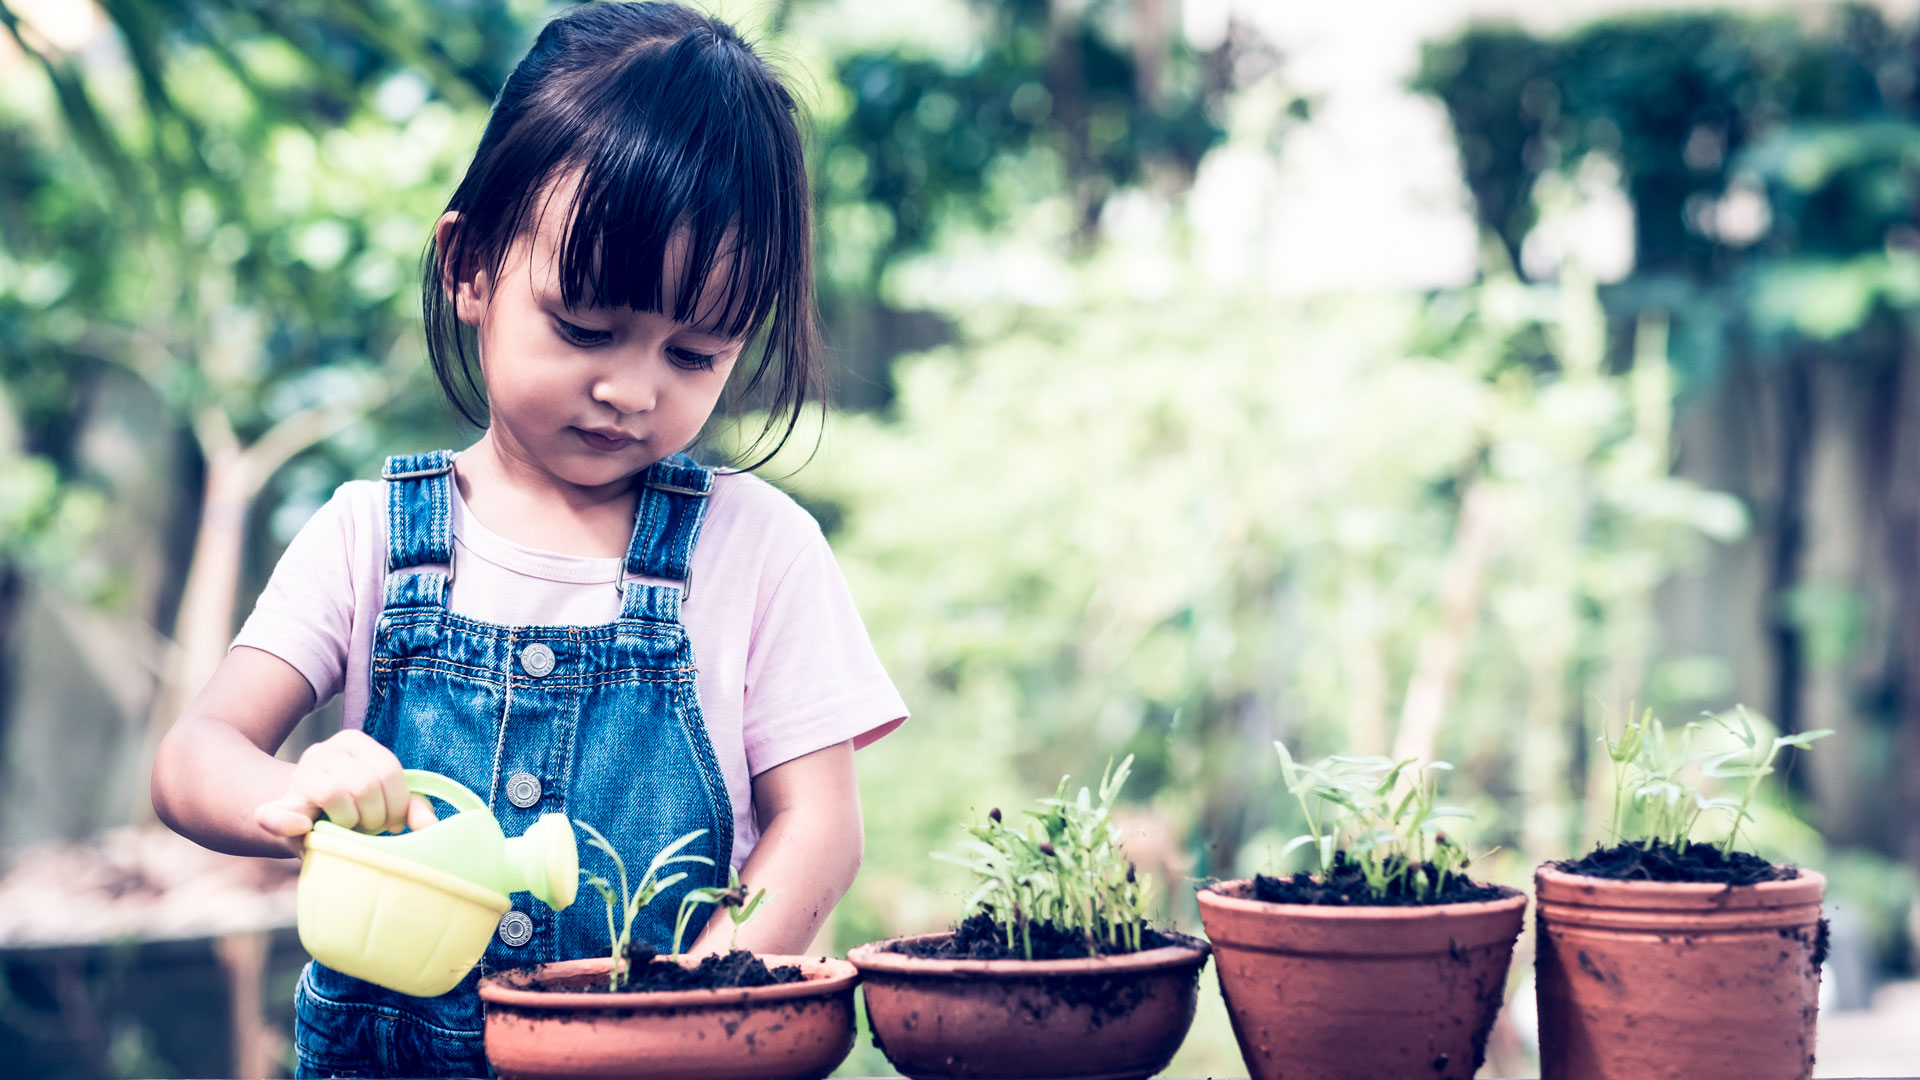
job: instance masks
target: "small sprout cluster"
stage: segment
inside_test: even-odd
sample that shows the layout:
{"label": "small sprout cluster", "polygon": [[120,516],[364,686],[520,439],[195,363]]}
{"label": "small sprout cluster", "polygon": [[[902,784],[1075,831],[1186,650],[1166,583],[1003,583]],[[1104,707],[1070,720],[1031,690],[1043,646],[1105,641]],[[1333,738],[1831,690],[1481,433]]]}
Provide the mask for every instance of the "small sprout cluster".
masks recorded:
{"label": "small sprout cluster", "polygon": [[[608,991],[617,991],[628,975],[626,968],[633,923],[639,912],[662,893],[687,877],[686,871],[679,871],[660,879],[659,872],[676,863],[714,864],[706,856],[680,854],[681,849],[707,832],[699,828],[676,839],[654,857],[636,888],[630,889],[624,860],[600,832],[586,822],[574,822],[587,836],[588,843],[606,854],[617,871],[619,891],[607,879],[581,871],[584,881],[600,892],[607,904],[608,933],[612,950]],[[704,905],[717,904],[727,909],[733,926],[729,949],[736,947],[740,928],[752,917],[768,893],[762,888],[749,898],[736,868],[729,867],[729,886],[692,888],[683,896],[677,915],[671,953],[679,956],[694,911]],[[623,912],[623,917],[616,922],[616,910]]]}
{"label": "small sprout cluster", "polygon": [[987,913],[1010,949],[1033,958],[1032,928],[1046,926],[1082,939],[1090,955],[1141,950],[1147,887],[1121,849],[1121,828],[1111,820],[1115,801],[1128,776],[1133,759],[1130,755],[1115,768],[1110,762],[1096,794],[1083,787],[1069,799],[1068,778],[1063,777],[1053,798],[1039,800],[1043,810],[1029,812],[1025,829],[1007,821],[998,808],[990,810],[985,824],[972,826],[959,852],[939,853],[934,857],[965,867],[975,875],[977,887],[966,903],[967,910]]}
{"label": "small sprout cluster", "polygon": [[694,911],[701,905],[718,905],[726,909],[733,926],[729,941],[729,952],[737,948],[739,931],[752,917],[767,895],[767,890],[761,888],[749,898],[736,867],[729,867],[729,883],[725,888],[709,887],[691,889],[683,899],[676,920],[673,952],[677,955],[681,950],[681,943]]}
{"label": "small sprout cluster", "polygon": [[[1708,812],[1729,811],[1733,827],[1719,846],[1722,856],[1731,854],[1743,824],[1753,819],[1749,808],[1762,780],[1775,771],[1775,762],[1783,748],[1803,748],[1833,732],[1825,729],[1778,736],[1763,744],[1744,707],[1736,705],[1730,722],[1726,714],[1709,717],[1715,726],[1732,736],[1738,745],[1731,749],[1696,749],[1694,743],[1706,726],[1692,721],[1681,727],[1675,747],[1663,723],[1648,709],[1636,711],[1631,705],[1620,737],[1601,737],[1613,766],[1614,796],[1611,830],[1616,843],[1647,847],[1659,844],[1685,849],[1698,822]],[[1710,797],[1701,785],[1708,780],[1745,781],[1738,797]]]}
{"label": "small sprout cluster", "polygon": [[1288,842],[1280,857],[1307,846],[1315,852],[1317,873],[1323,883],[1331,880],[1340,861],[1358,867],[1376,900],[1392,895],[1409,896],[1420,902],[1445,892],[1455,876],[1464,879],[1469,860],[1465,848],[1444,833],[1443,820],[1471,817],[1465,810],[1436,805],[1435,773],[1452,769],[1446,762],[1421,763],[1414,757],[1398,761],[1379,756],[1336,755],[1308,765],[1296,762],[1283,743],[1275,741],[1285,784],[1305,815],[1307,832]]}
{"label": "small sprout cluster", "polygon": [[[639,912],[663,892],[685,878],[687,873],[681,870],[661,879],[658,875],[663,869],[678,863],[694,863],[711,866],[712,860],[704,856],[679,854],[682,848],[706,833],[705,829],[694,830],[676,839],[654,857],[636,888],[631,889],[623,859],[598,830],[584,822],[575,821],[576,826],[586,834],[589,844],[605,853],[614,864],[619,881],[618,894],[607,879],[581,871],[586,883],[600,892],[607,905],[608,932],[612,949],[609,976],[609,991],[617,990],[625,976],[625,960],[633,923]],[[677,933],[673,952],[681,951]],[[624,919],[616,921],[616,910],[624,912]]]}

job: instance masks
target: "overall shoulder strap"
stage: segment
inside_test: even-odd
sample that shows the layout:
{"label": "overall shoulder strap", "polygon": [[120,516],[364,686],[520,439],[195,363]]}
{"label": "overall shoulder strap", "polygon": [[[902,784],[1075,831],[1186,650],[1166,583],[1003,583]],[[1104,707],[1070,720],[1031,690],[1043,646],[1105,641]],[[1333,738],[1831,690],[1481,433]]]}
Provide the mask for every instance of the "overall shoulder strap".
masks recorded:
{"label": "overall shoulder strap", "polygon": [[[444,606],[453,568],[452,513],[452,451],[439,450],[426,453],[388,457],[381,474],[388,487],[387,518],[387,561],[384,594],[386,607]],[[425,566],[447,568],[402,575],[397,572]]]}
{"label": "overall shoulder strap", "polygon": [[[713,472],[696,464],[688,455],[680,454],[652,465],[642,474],[634,531],[625,562],[626,574],[682,582],[681,599],[691,591],[690,562],[713,483]],[[638,594],[650,590],[628,589],[622,615],[637,615]]]}

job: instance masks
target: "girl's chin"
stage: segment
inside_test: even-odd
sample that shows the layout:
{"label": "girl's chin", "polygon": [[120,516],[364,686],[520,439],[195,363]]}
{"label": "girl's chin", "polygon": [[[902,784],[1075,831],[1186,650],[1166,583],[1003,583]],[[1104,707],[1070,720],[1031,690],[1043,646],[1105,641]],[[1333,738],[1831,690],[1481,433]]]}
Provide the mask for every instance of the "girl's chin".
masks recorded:
{"label": "girl's chin", "polygon": [[615,483],[628,479],[643,471],[665,455],[653,454],[645,444],[636,443],[618,452],[606,452],[583,450],[561,455],[552,470],[556,477],[578,486],[593,487]]}

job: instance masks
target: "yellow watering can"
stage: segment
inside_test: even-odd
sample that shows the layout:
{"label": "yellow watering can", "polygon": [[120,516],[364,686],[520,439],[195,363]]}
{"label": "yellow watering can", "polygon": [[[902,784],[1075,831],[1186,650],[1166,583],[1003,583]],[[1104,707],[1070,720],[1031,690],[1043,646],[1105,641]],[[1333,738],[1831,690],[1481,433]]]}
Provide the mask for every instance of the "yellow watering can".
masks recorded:
{"label": "yellow watering can", "polygon": [[564,814],[545,813],[521,837],[508,839],[482,800],[460,784],[435,772],[406,770],[407,789],[443,800],[458,812],[422,830],[395,835],[366,835],[323,820],[316,822],[307,837],[297,891],[297,927],[303,947],[319,962],[349,975],[411,996],[436,996],[452,990],[480,960],[502,916],[512,907],[507,894],[525,890],[558,911],[574,901],[579,883],[578,855],[572,825]]}

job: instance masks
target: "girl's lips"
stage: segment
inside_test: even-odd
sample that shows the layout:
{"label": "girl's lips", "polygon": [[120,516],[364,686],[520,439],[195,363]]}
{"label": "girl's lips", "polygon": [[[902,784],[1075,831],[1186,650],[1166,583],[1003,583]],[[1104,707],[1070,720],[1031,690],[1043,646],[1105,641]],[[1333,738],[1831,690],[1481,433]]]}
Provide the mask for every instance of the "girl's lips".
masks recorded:
{"label": "girl's lips", "polygon": [[604,452],[617,451],[636,444],[639,440],[623,435],[608,435],[586,429],[573,428],[581,439],[589,448]]}

